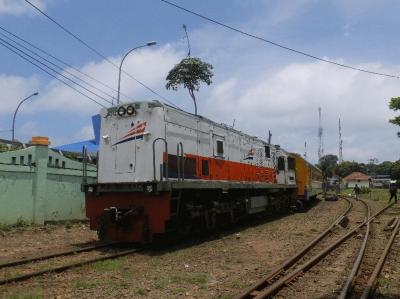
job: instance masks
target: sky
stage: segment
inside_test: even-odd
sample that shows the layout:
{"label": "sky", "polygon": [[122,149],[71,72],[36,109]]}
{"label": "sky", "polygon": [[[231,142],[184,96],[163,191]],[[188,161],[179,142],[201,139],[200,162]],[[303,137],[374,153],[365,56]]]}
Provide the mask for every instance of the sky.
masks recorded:
{"label": "sky", "polygon": [[[124,54],[132,48],[154,40],[158,45],[136,50],[130,54],[124,63],[124,70],[157,93],[153,93],[123,73],[121,84],[121,100],[155,100],[166,101],[193,113],[193,104],[186,90],[171,91],[165,89],[165,78],[169,70],[188,54],[182,23],[188,27],[192,57],[198,57],[214,66],[213,85],[202,85],[197,95],[199,113],[217,122],[231,124],[235,121],[235,128],[264,139],[272,132],[272,142],[290,151],[304,153],[304,143],[307,142],[307,156],[312,162],[317,162],[318,140],[318,106],[322,109],[324,154],[338,154],[338,118],[342,121],[343,159],[365,162],[374,157],[380,161],[400,159],[400,139],[396,135],[398,129],[387,121],[396,114],[388,108],[389,98],[400,96],[400,80],[358,72],[308,58],[239,34],[174,8],[158,0],[30,0],[36,5],[104,56],[107,60],[91,51],[36,11],[23,0],[0,0],[0,26],[23,38],[97,80],[82,77],[89,85],[82,91],[103,105],[111,105],[96,95],[109,99],[117,87],[118,71],[109,61],[118,66]],[[175,3],[242,30],[304,52],[340,63],[377,72],[400,75],[400,41],[398,37],[400,1],[392,0],[373,1],[369,0],[244,0],[194,1],[170,0]],[[98,113],[101,106],[84,97],[0,45],[0,138],[10,138],[13,113],[20,100],[38,90],[39,95],[28,100],[21,106],[16,122],[16,138],[24,142],[37,135],[48,136],[53,146],[92,138],[91,116]],[[83,76],[66,66],[62,71],[64,76]]]}

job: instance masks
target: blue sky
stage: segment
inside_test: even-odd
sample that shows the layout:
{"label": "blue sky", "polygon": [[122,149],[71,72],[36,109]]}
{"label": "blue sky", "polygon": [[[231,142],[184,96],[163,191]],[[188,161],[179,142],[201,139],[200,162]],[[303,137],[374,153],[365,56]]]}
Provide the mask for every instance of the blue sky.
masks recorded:
{"label": "blue sky", "polygon": [[[136,78],[149,85],[178,106],[190,111],[194,108],[185,90],[175,92],[165,90],[165,77],[169,69],[186,55],[186,47],[182,25],[186,24],[189,30],[193,56],[198,56],[215,66],[214,84],[209,87],[203,86],[198,96],[200,113],[219,122],[231,123],[236,118],[236,128],[265,138],[269,128],[273,133],[273,141],[292,151],[303,152],[304,141],[308,142],[308,156],[315,161],[317,149],[317,108],[322,106],[325,153],[337,153],[337,122],[339,115],[343,121],[344,159],[363,161],[376,156],[380,161],[399,159],[399,138],[395,137],[396,128],[386,121],[394,114],[386,107],[390,97],[400,95],[400,80],[377,77],[339,68],[309,59],[234,33],[178,10],[156,0],[113,1],[97,0],[76,1],[70,0],[37,0],[33,2],[116,64],[127,50],[150,40],[158,40],[158,46],[134,52],[126,61],[125,69]],[[241,29],[294,48],[336,61],[381,72],[400,74],[398,30],[400,23],[396,13],[400,10],[400,1],[319,1],[315,0],[193,1],[174,0],[174,2]],[[19,100],[37,90],[41,93],[22,106],[17,122],[16,137],[24,141],[37,134],[49,136],[55,145],[91,137],[90,116],[98,111],[100,107],[61,85],[4,48],[0,47],[0,130],[10,130],[13,111]],[[0,0],[0,25],[111,86],[117,87],[117,74],[115,69],[69,36],[21,0]],[[130,79],[125,77],[122,82],[123,93],[134,99],[159,99]],[[1,137],[9,137],[11,132],[1,132]]]}

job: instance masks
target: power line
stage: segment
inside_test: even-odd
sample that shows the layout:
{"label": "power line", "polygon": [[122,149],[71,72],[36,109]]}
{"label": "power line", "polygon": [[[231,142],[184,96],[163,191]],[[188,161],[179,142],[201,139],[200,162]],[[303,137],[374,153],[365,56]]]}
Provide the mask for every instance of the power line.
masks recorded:
{"label": "power line", "polygon": [[53,68],[44,63],[30,55],[25,52],[17,47],[11,44],[5,40],[0,37],[0,40],[4,43],[8,44],[11,47],[22,53],[26,56],[42,65],[48,69],[71,82],[85,90],[90,93],[98,97],[104,101],[111,104],[111,101],[108,100],[82,85],[73,80],[69,78],[63,74],[57,71]]}
{"label": "power line", "polygon": [[37,67],[52,77],[66,85],[80,94],[84,96],[90,100],[104,108],[106,108],[107,107],[97,101],[91,97],[87,95],[68,83],[62,80],[58,77],[53,74],[44,68],[34,62],[30,60],[26,57],[16,51],[9,46],[0,39],[0,44],[8,49],[12,52],[19,56],[23,59],[27,61],[33,65]]}
{"label": "power line", "polygon": [[21,43],[15,41],[4,34],[0,32],[0,35],[4,37],[10,41],[15,44],[36,56],[60,70],[80,81],[89,86],[104,94],[112,99],[114,99],[114,97],[106,92],[98,88],[92,84],[84,80],[72,73],[67,70],[64,69],[58,65],[47,59],[21,44]]}
{"label": "power line", "polygon": [[371,74],[376,75],[387,77],[400,79],[400,76],[372,71],[365,69],[359,68],[329,60],[292,48],[270,40],[266,39],[244,31],[240,29],[233,27],[211,18],[203,15],[194,11],[188,9],[166,0],[159,0],[169,5],[181,10],[218,25],[241,34],[258,40],[286,50],[292,52],[296,53],[300,55],[320,61],[338,66],[349,69]]}
{"label": "power line", "polygon": [[[0,25],[0,29],[13,37],[26,44],[37,50],[60,63],[65,66],[75,71],[105,87],[109,89],[114,92],[118,92],[117,91],[116,89],[86,73],[81,71],[77,68],[46,51],[42,49],[30,42],[15,34],[1,26]],[[119,93],[125,96],[125,97],[129,98],[130,97],[125,94],[121,92]],[[0,34],[4,36],[6,35],[0,33]],[[7,38],[11,39],[10,37]],[[18,42],[13,41],[16,43]]]}
{"label": "power line", "polygon": [[[84,41],[79,37],[64,26],[51,17],[43,11],[38,7],[33,4],[30,1],[26,0],[24,1],[29,4],[31,6],[41,14],[47,18],[65,32],[74,38],[97,55],[116,68],[119,69],[119,66],[114,63],[104,55]],[[142,86],[151,92],[164,100],[172,105],[176,107],[176,105],[154,90],[145,84],[134,77],[124,70],[121,71]]]}

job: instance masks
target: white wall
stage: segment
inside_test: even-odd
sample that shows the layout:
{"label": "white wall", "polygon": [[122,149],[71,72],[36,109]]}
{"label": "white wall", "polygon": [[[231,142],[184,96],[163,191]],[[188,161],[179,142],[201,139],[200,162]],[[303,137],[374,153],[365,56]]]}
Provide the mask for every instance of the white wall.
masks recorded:
{"label": "white wall", "polygon": [[358,182],[357,180],[352,180],[354,181],[347,181],[346,183],[348,184],[348,188],[354,188],[356,183],[360,188],[362,187],[366,187],[369,188],[369,181],[362,181]]}

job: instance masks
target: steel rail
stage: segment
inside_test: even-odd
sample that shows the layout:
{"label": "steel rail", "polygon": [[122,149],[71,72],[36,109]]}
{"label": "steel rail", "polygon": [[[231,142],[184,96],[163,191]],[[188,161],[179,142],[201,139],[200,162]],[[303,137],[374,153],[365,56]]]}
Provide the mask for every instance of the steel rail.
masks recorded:
{"label": "steel rail", "polygon": [[274,294],[278,291],[284,286],[289,284],[292,281],[303,274],[310,269],[321,260],[335,249],[344,242],[351,237],[361,228],[369,222],[373,221],[373,220],[387,209],[395,203],[390,203],[365,221],[340,238],[313,257],[306,263],[297,269],[289,273],[263,290],[257,293],[254,297],[256,299],[260,299],[265,298]]}
{"label": "steel rail", "polygon": [[[368,241],[370,230],[370,222],[368,222],[362,245],[361,246],[358,254],[351,271],[343,287],[339,296],[338,295],[338,299],[345,299],[353,286],[355,277],[360,267],[366,248],[367,243]],[[367,215],[366,219],[369,219],[371,215],[371,211],[370,207],[365,201],[361,200],[361,202],[365,205],[366,209]]]}
{"label": "steel rail", "polygon": [[9,283],[22,281],[34,277],[46,274],[55,272],[57,273],[62,272],[69,269],[74,268],[93,263],[106,260],[120,257],[128,255],[139,252],[143,250],[143,248],[139,249],[134,249],[128,250],[105,256],[95,258],[87,260],[77,262],[49,269],[42,270],[22,275],[7,278],[0,280],[0,285],[8,284]]}
{"label": "steel rail", "polygon": [[377,280],[384,265],[386,259],[390,251],[390,250],[395,238],[399,231],[400,223],[399,218],[396,219],[397,223],[389,240],[371,276],[367,284],[367,286],[364,290],[360,298],[365,299],[370,298],[370,297],[374,292],[376,288]]}
{"label": "steel rail", "polygon": [[45,260],[57,257],[71,255],[78,253],[91,251],[97,249],[108,247],[112,245],[115,245],[117,243],[108,243],[106,244],[101,244],[90,246],[89,246],[82,248],[78,248],[66,251],[54,253],[53,254],[37,256],[35,257],[27,258],[11,261],[0,263],[0,269],[7,267],[15,266],[24,264],[41,260]]}
{"label": "steel rail", "polygon": [[352,207],[352,203],[346,198],[342,196],[342,199],[347,200],[348,205],[345,211],[324,231],[294,255],[288,259],[278,266],[263,278],[251,286],[246,289],[240,294],[235,298],[241,299],[253,298],[252,292],[257,292],[265,288],[270,284],[272,280],[276,278],[281,274],[292,266],[306,254],[310,250],[319,242],[331,232],[337,224],[341,222],[344,217],[348,214]]}

